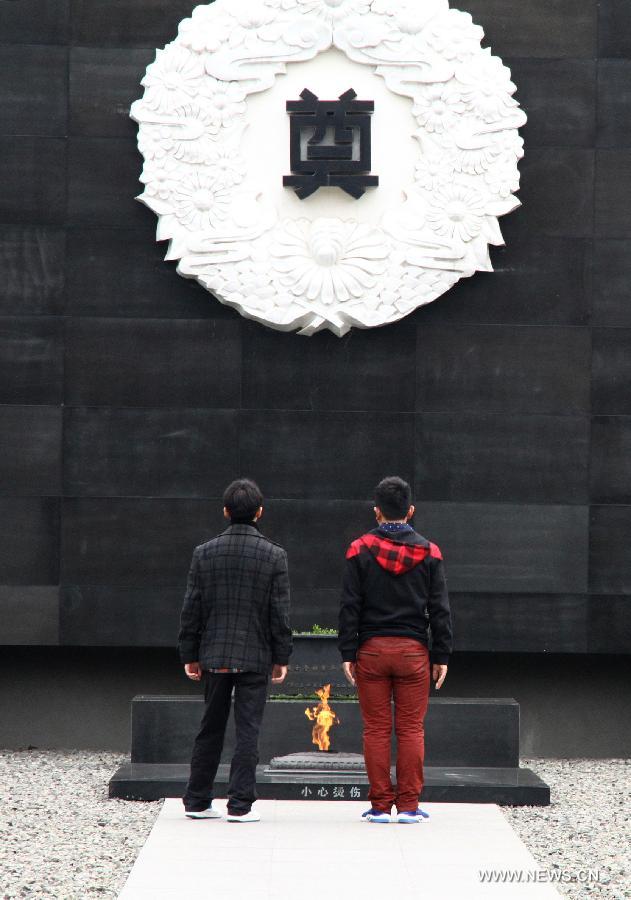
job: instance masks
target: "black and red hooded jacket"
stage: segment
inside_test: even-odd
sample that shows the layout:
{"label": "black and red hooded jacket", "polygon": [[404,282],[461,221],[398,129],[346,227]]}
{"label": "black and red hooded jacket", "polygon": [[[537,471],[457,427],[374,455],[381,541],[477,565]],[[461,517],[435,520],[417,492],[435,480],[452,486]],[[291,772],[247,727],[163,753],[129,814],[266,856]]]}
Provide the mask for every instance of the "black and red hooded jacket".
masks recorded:
{"label": "black and red hooded jacket", "polygon": [[358,647],[368,639],[377,636],[411,637],[429,647],[428,624],[431,630],[430,660],[434,663],[447,664],[452,650],[452,622],[442,555],[438,547],[412,529],[391,534],[377,528],[351,543],[347,553],[339,620],[339,647],[343,661],[355,661]]}

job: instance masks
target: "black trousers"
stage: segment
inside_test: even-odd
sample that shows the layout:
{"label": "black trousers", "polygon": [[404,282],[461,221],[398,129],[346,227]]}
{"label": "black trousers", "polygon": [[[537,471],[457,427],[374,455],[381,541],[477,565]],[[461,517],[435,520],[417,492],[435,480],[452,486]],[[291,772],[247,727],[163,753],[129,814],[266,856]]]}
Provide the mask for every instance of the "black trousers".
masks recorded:
{"label": "black trousers", "polygon": [[200,729],[195,739],[192,755],[190,777],[183,800],[186,811],[200,811],[209,807],[214,795],[214,784],[222,752],[226,727],[231,705],[232,692],[234,687],[234,710],[236,737],[235,751],[232,759],[227,796],[229,813],[240,814],[248,812],[256,798],[256,767],[258,763],[258,737],[266,702],[269,675],[255,672],[229,673],[211,673],[204,670],[202,678],[206,705]]}

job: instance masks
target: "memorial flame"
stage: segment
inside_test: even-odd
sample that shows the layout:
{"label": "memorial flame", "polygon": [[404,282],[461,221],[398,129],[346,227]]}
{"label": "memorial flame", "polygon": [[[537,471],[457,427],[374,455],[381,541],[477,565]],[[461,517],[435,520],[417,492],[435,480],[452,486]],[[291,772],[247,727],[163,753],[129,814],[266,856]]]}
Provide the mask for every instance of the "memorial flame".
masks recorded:
{"label": "memorial flame", "polygon": [[314,693],[321,699],[318,705],[305,710],[305,714],[309,720],[315,722],[312,731],[312,743],[316,745],[320,751],[328,751],[330,747],[330,741],[329,732],[332,726],[341,722],[336,714],[330,707],[328,701],[330,695],[331,683],[325,685]]}

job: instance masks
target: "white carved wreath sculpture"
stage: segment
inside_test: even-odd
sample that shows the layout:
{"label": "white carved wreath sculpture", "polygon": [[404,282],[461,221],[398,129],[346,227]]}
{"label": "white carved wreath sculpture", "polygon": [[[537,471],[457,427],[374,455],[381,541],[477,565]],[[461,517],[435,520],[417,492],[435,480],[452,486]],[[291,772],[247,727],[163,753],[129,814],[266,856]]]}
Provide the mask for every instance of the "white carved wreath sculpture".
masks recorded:
{"label": "white carved wreath sculpture", "polygon": [[[480,45],[483,33],[467,13],[449,9],[448,0],[220,0],[197,8],[180,24],[177,38],[158,53],[143,78],[144,96],[132,105],[131,115],[139,124],[139,148],[145,159],[141,180],[146,187],[139,198],[158,215],[157,240],[170,240],[166,259],[179,260],[178,273],[195,278],[223,302],[239,309],[244,315],[283,330],[299,329],[306,335],[327,327],[341,336],[352,326],[371,327],[395,321],[444,293],[461,278],[492,269],[487,245],[503,245],[497,217],[516,209],[523,142],[517,131],[527,119],[512,96],[516,89],[507,66]],[[372,66],[391,91],[413,99],[411,131],[418,142],[418,163],[399,205],[388,210],[377,227],[347,218],[281,219],[259,186],[248,186],[246,163],[238,151],[247,121],[247,95],[270,88],[287,63],[310,60],[333,45],[354,61]]]}

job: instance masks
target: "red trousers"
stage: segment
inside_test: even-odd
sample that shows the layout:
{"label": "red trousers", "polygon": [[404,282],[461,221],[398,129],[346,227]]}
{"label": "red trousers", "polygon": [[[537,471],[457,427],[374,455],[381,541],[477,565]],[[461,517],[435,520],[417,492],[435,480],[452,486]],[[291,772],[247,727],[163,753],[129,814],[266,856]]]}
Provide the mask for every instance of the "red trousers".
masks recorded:
{"label": "red trousers", "polygon": [[[401,811],[416,810],[423,785],[424,737],[424,718],[428,707],[431,678],[428,647],[411,638],[395,637],[374,637],[363,643],[357,654],[356,677],[360,707],[364,724],[363,747],[370,788],[368,796],[374,809],[390,813],[393,804]],[[392,699],[394,702],[394,726],[397,739],[396,788],[392,785],[391,770]]]}

